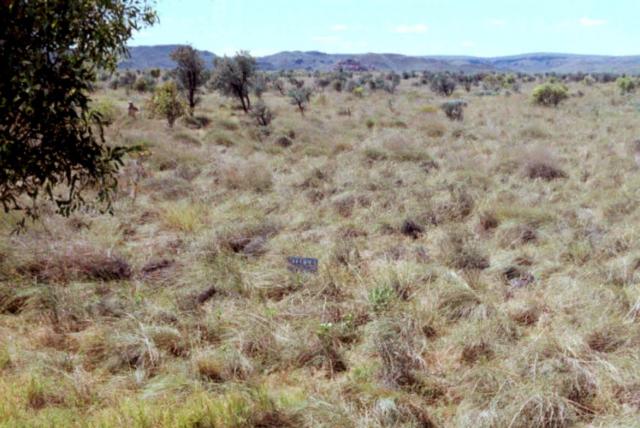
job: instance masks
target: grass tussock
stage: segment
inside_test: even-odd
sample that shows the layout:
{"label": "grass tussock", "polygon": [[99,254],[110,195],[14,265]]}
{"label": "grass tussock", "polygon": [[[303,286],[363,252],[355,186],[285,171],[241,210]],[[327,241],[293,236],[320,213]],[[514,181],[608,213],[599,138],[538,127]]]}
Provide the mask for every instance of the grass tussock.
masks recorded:
{"label": "grass tussock", "polygon": [[[286,91],[292,83],[282,77],[284,92],[268,87],[262,98],[275,117],[266,130],[229,100],[204,89],[194,116],[168,130],[159,119],[124,117],[128,101],[144,106],[146,94],[96,87],[95,97],[104,98],[117,114],[105,135],[108,143],[144,146],[144,151],[126,157],[111,216],[86,208],[67,219],[53,215],[48,206],[41,206],[42,220],[14,235],[15,214],[0,214],[0,426],[262,427],[512,427],[636,426],[640,409],[640,246],[638,242],[637,163],[628,144],[640,137],[637,113],[611,84],[568,82],[570,93],[584,92],[551,110],[531,105],[530,94],[537,82],[525,82],[508,97],[472,84],[463,121],[449,122],[437,106],[447,101],[411,74],[391,93],[366,86],[354,92],[334,82],[313,97],[303,117],[288,101]],[[318,272],[300,272],[288,268],[287,256],[318,258]],[[315,78],[294,73],[310,88]]]}

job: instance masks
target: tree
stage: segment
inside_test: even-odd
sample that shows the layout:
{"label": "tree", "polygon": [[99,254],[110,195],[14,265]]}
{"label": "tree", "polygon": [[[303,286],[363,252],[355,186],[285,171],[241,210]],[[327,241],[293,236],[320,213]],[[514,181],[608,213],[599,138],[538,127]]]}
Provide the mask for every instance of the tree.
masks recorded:
{"label": "tree", "polygon": [[180,99],[177,86],[175,82],[171,81],[163,84],[157,88],[149,104],[149,108],[153,115],[164,117],[167,121],[168,125],[172,128],[176,119],[184,115],[184,104]]}
{"label": "tree", "polygon": [[234,97],[239,100],[244,111],[248,113],[251,108],[251,104],[249,94],[256,72],[256,62],[254,58],[250,56],[248,52],[241,51],[232,58],[227,57],[221,58],[217,58],[214,62],[214,69],[212,79],[212,87],[220,92],[225,96]]}
{"label": "tree", "polygon": [[190,46],[180,46],[171,53],[171,58],[178,64],[174,71],[176,78],[181,90],[185,92],[189,108],[189,112],[192,116],[196,105],[200,100],[197,96],[198,88],[205,83],[205,66],[197,51]]}
{"label": "tree", "polygon": [[134,31],[155,22],[157,16],[145,0],[102,0],[98,2],[81,0],[11,0],[0,4],[0,125],[0,203],[6,212],[14,210],[23,212],[22,225],[26,217],[37,218],[37,204],[43,197],[56,203],[58,213],[66,215],[84,203],[87,190],[95,190],[101,210],[108,211],[116,184],[116,174],[127,149],[107,145],[104,139],[100,114],[91,110],[89,94],[100,71],[114,72],[120,57],[126,53],[126,43]]}
{"label": "tree", "polygon": [[308,88],[304,87],[297,87],[290,90],[289,93],[291,104],[297,106],[301,115],[303,115],[310,100],[312,94],[312,90]]}

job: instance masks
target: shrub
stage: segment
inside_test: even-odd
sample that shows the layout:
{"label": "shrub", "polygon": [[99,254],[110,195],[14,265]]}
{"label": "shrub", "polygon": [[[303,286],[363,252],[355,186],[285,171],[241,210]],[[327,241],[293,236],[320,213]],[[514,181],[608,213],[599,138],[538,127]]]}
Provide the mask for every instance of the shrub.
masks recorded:
{"label": "shrub", "polygon": [[464,112],[463,110],[467,105],[466,101],[460,100],[451,100],[453,101],[448,101],[442,104],[441,107],[447,117],[451,120],[462,121],[464,116]]}
{"label": "shrub", "polygon": [[301,115],[303,115],[310,100],[312,94],[312,90],[308,88],[302,87],[297,87],[289,90],[289,95],[291,104],[297,106]]}
{"label": "shrub", "polygon": [[116,120],[118,111],[116,106],[114,102],[109,99],[104,98],[92,104],[90,112],[95,115],[99,117],[101,122],[104,126],[108,126],[112,124]]}
{"label": "shrub", "polygon": [[150,110],[153,115],[158,115],[166,118],[167,122],[170,127],[173,127],[175,120],[182,116],[185,110],[184,103],[180,100],[177,85],[173,82],[167,82],[156,89],[153,97],[150,101]]}
{"label": "shrub", "polygon": [[629,77],[620,77],[616,82],[617,85],[620,90],[622,95],[630,94],[635,92],[636,88],[636,82]]}
{"label": "shrub", "polygon": [[379,313],[385,311],[390,305],[394,299],[395,293],[393,289],[387,285],[382,285],[373,289],[369,292],[368,299],[375,313]]}
{"label": "shrub", "polygon": [[258,126],[264,127],[268,127],[271,123],[273,119],[273,113],[265,103],[259,100],[253,107],[249,115],[257,122]]}
{"label": "shrub", "polygon": [[456,83],[451,77],[447,75],[442,74],[433,78],[432,82],[430,87],[432,91],[439,95],[444,96],[450,96],[454,91],[456,87]]}
{"label": "shrub", "polygon": [[135,81],[133,85],[133,89],[141,93],[152,91],[155,87],[155,80],[148,76],[141,76]]}
{"label": "shrub", "polygon": [[534,90],[532,96],[534,103],[543,106],[558,106],[563,101],[568,98],[568,89],[565,85],[557,83],[547,83],[537,86]]}

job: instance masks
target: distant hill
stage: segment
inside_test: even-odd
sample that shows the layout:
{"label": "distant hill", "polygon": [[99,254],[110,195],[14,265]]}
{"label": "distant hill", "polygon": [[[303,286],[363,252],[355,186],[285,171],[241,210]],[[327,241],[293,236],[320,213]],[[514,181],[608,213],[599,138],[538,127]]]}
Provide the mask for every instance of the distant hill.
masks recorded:
{"label": "distant hill", "polygon": [[[379,54],[375,53],[355,54],[331,54],[315,51],[286,51],[257,58],[258,66],[264,70],[316,70],[325,71],[334,69],[336,64],[350,60],[356,61],[364,67],[370,69],[399,72],[417,70],[478,72],[483,71],[497,71],[530,73],[549,72],[565,73],[576,72],[609,72],[633,74],[640,74],[640,56],[609,56],[538,53],[488,58],[461,56],[411,56],[396,54]],[[130,47],[130,57],[122,61],[119,66],[124,69],[171,68],[175,66],[169,55],[178,45],[156,45]],[[207,66],[211,68],[216,54],[207,51],[199,51]]]}
{"label": "distant hill", "polygon": [[[119,68],[124,69],[147,69],[152,68],[169,69],[175,67],[175,62],[170,57],[171,52],[181,45],[165,45],[143,46],[129,47],[130,57],[123,60],[119,63]],[[198,51],[208,67],[212,67],[215,55],[208,51],[202,51]]]}

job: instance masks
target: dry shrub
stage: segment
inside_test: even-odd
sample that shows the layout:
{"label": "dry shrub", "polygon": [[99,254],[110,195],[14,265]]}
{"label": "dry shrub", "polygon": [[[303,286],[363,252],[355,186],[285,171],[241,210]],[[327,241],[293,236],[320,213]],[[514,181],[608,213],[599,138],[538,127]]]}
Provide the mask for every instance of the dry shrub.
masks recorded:
{"label": "dry shrub", "polygon": [[444,263],[451,268],[463,270],[484,270],[490,266],[489,259],[483,252],[478,249],[471,234],[465,230],[450,228],[445,235],[440,241],[439,245],[440,251],[440,255]]}
{"label": "dry shrub", "polygon": [[524,172],[527,177],[531,179],[541,179],[546,181],[550,181],[561,178],[566,178],[567,174],[557,166],[557,162],[548,151],[541,149],[537,149],[532,151],[527,155],[527,159],[524,163]]}
{"label": "dry shrub", "polygon": [[412,323],[398,320],[383,320],[375,324],[372,334],[375,349],[382,362],[380,376],[384,384],[393,387],[413,389],[420,386],[421,381],[418,374],[419,370],[424,368],[424,362],[415,348],[414,338],[417,334]]}
{"label": "dry shrub", "polygon": [[510,311],[509,315],[511,319],[520,325],[527,326],[531,326],[537,323],[542,313],[542,309],[538,305],[534,303],[529,303],[514,308]]}
{"label": "dry shrub", "polygon": [[586,342],[590,349],[597,352],[607,353],[615,351],[625,344],[626,340],[626,335],[625,328],[621,326],[606,326],[595,330],[588,334],[586,338]]}
{"label": "dry shrub", "polygon": [[236,225],[218,232],[210,246],[208,251],[210,255],[214,255],[221,251],[226,251],[255,257],[264,254],[267,250],[266,246],[269,240],[278,233],[280,227],[274,223],[266,220],[259,223],[247,223]]}
{"label": "dry shrub", "polygon": [[202,351],[192,357],[192,361],[195,371],[204,378],[210,381],[218,383],[234,380],[245,380],[252,374],[254,369],[249,359],[248,359],[234,348],[225,347],[212,350],[208,350]]}
{"label": "dry shrub", "polygon": [[452,285],[443,290],[438,297],[437,311],[449,320],[454,321],[461,319],[486,319],[491,312],[491,309],[483,303],[476,293],[470,288],[459,285]]}
{"label": "dry shrub", "polygon": [[397,399],[389,398],[383,398],[376,401],[373,414],[380,426],[408,426],[424,428],[432,428],[436,426],[431,419],[423,403],[410,397],[398,397]]}
{"label": "dry shrub", "polygon": [[149,326],[144,329],[144,334],[151,339],[157,348],[174,356],[185,356],[188,352],[188,346],[187,342],[180,331],[173,327],[160,325],[162,326]]}
{"label": "dry shrub", "polygon": [[266,164],[250,160],[248,161],[236,161],[222,166],[219,173],[219,177],[220,183],[228,189],[233,190],[245,190],[259,192],[265,192],[272,188],[273,180],[272,175]]}
{"label": "dry shrub", "polygon": [[[525,389],[521,396],[514,397],[510,406],[505,409],[504,421],[510,428],[563,428],[573,426],[577,419],[577,412],[570,402],[566,399],[553,393],[536,393],[530,394]],[[495,426],[503,426],[499,424]]]}
{"label": "dry shrub", "polygon": [[434,206],[425,212],[421,217],[426,221],[434,225],[438,225],[449,222],[457,222],[462,221],[468,217],[472,213],[475,206],[474,200],[471,196],[464,188],[453,186],[449,188],[447,198],[440,201],[436,201]]}
{"label": "dry shrub", "polygon": [[632,383],[627,385],[617,387],[615,390],[615,397],[618,402],[626,405],[630,406],[640,412],[640,383]]}
{"label": "dry shrub", "polygon": [[342,217],[347,218],[351,216],[354,208],[357,202],[355,197],[349,193],[345,195],[340,195],[332,199],[332,204],[336,212]]}
{"label": "dry shrub", "polygon": [[480,232],[487,232],[491,231],[495,229],[499,226],[499,221],[493,212],[485,211],[479,214],[478,224],[478,228]]}
{"label": "dry shrub", "polygon": [[[296,364],[300,367],[312,367],[324,370],[328,376],[332,376],[337,373],[345,372],[347,369],[347,364],[339,349],[340,342],[337,336],[332,332],[322,331],[322,326],[315,338],[307,342],[306,348],[302,349],[296,358]],[[335,329],[331,324],[330,329]]]}
{"label": "dry shrub", "polygon": [[424,228],[418,224],[418,223],[411,219],[405,219],[402,224],[400,228],[400,233],[411,238],[416,239],[420,237],[424,231]]}
{"label": "dry shrub", "polygon": [[21,274],[45,282],[67,282],[75,280],[110,281],[130,279],[132,272],[131,266],[124,258],[93,247],[85,243],[80,242],[65,245],[61,244],[54,244],[45,249],[38,248],[31,256],[29,261],[19,266],[17,270]]}
{"label": "dry shrub", "polygon": [[534,225],[530,224],[520,224],[516,225],[510,226],[500,230],[497,235],[497,241],[502,248],[516,248],[522,245],[529,244],[537,241],[537,233]]}
{"label": "dry shrub", "polygon": [[0,314],[17,314],[21,312],[27,303],[28,299],[28,295],[24,293],[15,285],[10,283],[0,282]]}
{"label": "dry shrub", "polygon": [[467,364],[472,364],[476,363],[479,359],[488,359],[493,358],[494,352],[490,344],[485,341],[481,341],[476,343],[469,343],[464,346],[461,355],[460,360]]}

